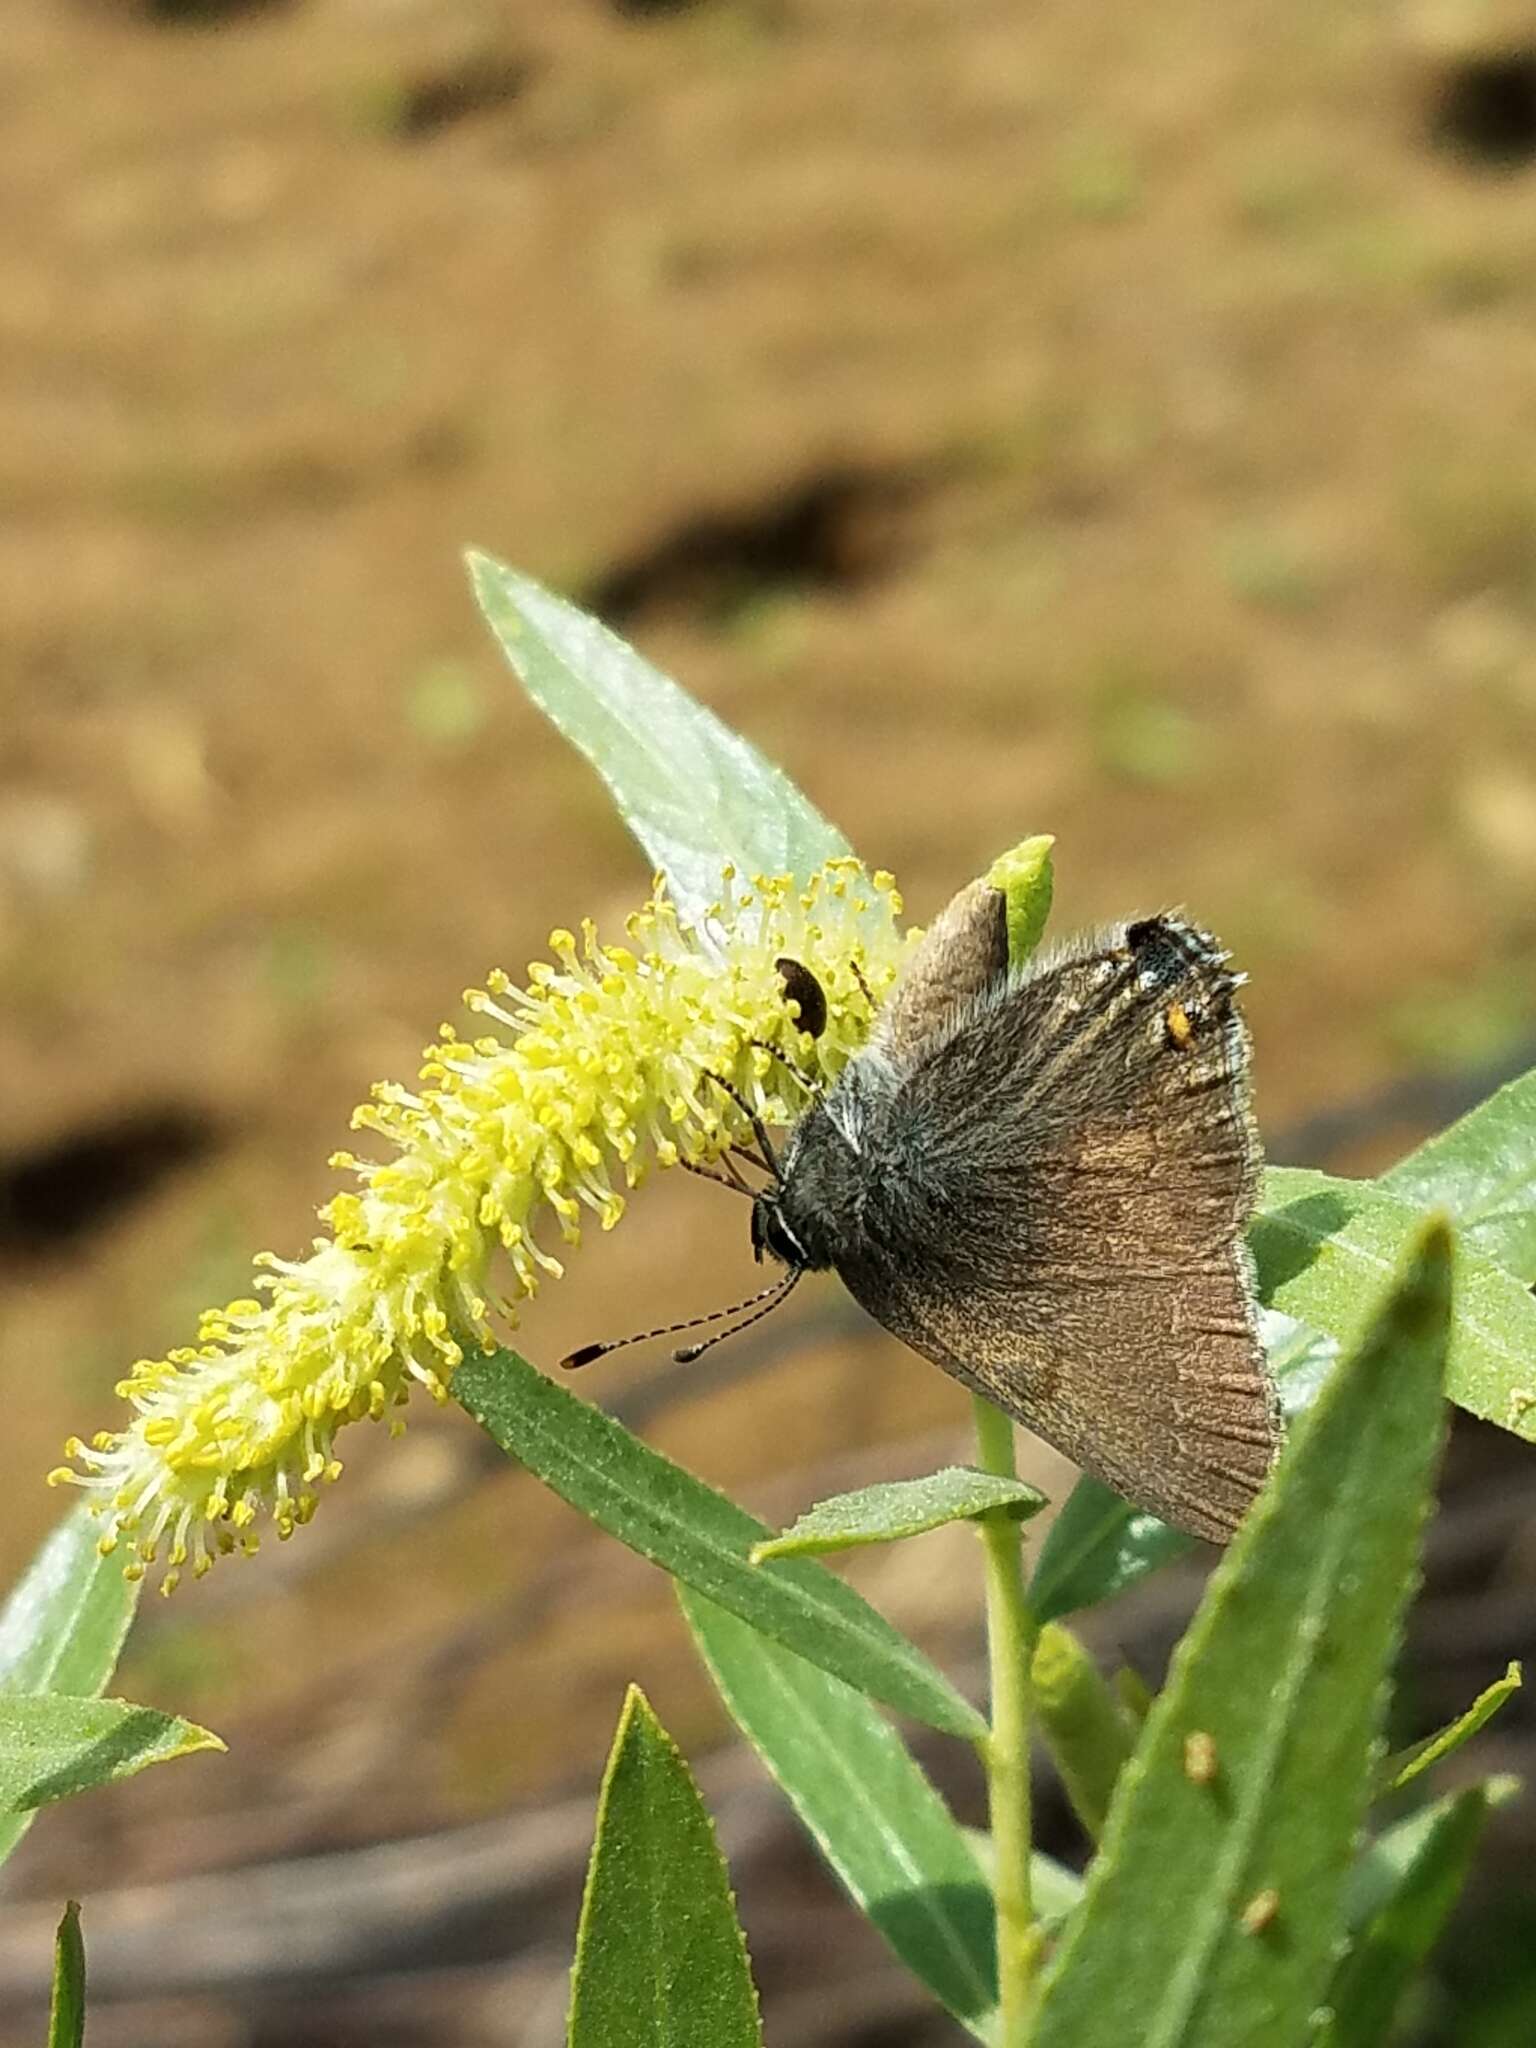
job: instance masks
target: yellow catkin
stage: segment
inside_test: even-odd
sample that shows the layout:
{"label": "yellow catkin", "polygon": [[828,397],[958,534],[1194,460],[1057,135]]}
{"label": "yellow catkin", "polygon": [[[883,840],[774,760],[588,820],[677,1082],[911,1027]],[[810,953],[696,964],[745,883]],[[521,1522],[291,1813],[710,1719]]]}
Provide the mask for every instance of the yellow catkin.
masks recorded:
{"label": "yellow catkin", "polygon": [[[709,1076],[723,1077],[767,1124],[786,1125],[806,1106],[805,1077],[828,1081],[866,1039],[873,1010],[896,977],[905,943],[892,879],[847,860],[829,863],[806,883],[726,874],[721,900],[693,929],[684,925],[661,889],[627,922],[626,943],[603,946],[591,924],[551,934],[552,961],[532,964],[522,988],[498,971],[465,997],[475,1036],[445,1024],[413,1087],[383,1082],[352,1118],[379,1156],[339,1151],[332,1164],[353,1181],[320,1212],[325,1231],[302,1259],[256,1258],[256,1292],[203,1315],[195,1344],[135,1365],[117,1390],[134,1412],[119,1430],[71,1442],[51,1482],[83,1485],[103,1523],[103,1553],[122,1547],[131,1577],[163,1563],[168,1591],[186,1566],[201,1577],[217,1555],[254,1551],[263,1518],[284,1538],[312,1517],[322,1490],[341,1474],[332,1441],[343,1424],[367,1418],[397,1427],[413,1385],[442,1401],[468,1348],[494,1346],[492,1315],[514,1323],[517,1305],[562,1268],[586,1226],[614,1227],[651,1164],[706,1163],[749,1135],[744,1113]],[[809,965],[827,993],[827,1025],[815,1041],[797,1030],[776,962],[786,955]]]}

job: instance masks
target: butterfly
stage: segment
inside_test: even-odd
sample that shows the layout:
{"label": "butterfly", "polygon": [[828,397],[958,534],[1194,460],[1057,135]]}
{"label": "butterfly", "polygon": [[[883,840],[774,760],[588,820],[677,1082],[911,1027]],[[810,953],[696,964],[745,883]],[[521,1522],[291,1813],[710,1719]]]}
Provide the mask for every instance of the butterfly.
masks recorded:
{"label": "butterfly", "polygon": [[[785,1265],[787,1286],[805,1272],[831,1270],[883,1327],[1136,1504],[1193,1535],[1224,1544],[1265,1480],[1283,1440],[1279,1405],[1260,1345],[1253,1273],[1243,1234],[1256,1201],[1261,1155],[1250,1101],[1250,1047],[1225,955],[1210,935],[1175,915],[1149,916],[1044,953],[1018,971],[1010,968],[1003,892],[976,882],[955,898],[919,944],[866,1045],[793,1127],[751,1214],[753,1250]],[[814,978],[801,962],[779,963],[802,1020],[815,1020]]]}

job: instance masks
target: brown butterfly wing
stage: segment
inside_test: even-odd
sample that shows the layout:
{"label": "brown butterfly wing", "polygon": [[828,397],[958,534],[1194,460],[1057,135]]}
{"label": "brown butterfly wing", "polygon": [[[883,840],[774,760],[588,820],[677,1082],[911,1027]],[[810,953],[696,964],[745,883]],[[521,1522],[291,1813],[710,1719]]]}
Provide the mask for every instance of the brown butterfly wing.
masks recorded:
{"label": "brown butterfly wing", "polygon": [[878,1153],[889,1167],[867,1188],[860,1230],[838,1267],[851,1290],[888,1328],[1136,1503],[1207,1540],[1226,1542],[1269,1471],[1282,1436],[1278,1408],[1262,1355],[1243,1233],[1255,1202],[1260,1158],[1249,1104],[1248,1041],[1221,954],[1208,936],[1172,918],[1153,918],[1044,964],[949,1017],[943,1035],[925,1046],[910,1039]]}

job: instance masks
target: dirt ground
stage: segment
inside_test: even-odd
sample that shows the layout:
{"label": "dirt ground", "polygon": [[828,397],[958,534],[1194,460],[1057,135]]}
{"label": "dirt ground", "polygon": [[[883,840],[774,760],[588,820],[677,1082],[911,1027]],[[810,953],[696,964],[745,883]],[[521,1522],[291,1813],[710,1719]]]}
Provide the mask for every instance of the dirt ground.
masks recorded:
{"label": "dirt ground", "polygon": [[[0,1568],[13,1575],[59,1507],[39,1483],[66,1433],[105,1425],[125,1363],[187,1339],[199,1306],[244,1290],[251,1251],[304,1245],[350,1110],[377,1076],[404,1076],[463,985],[538,954],[551,924],[622,918],[647,878],[588,771],[520,700],[470,602],[460,550],[477,544],[592,604],[786,766],[870,858],[897,871],[917,917],[1026,831],[1057,833],[1062,928],[1171,902],[1190,906],[1249,968],[1262,1120],[1281,1137],[1343,1105],[1327,1164],[1381,1164],[1427,1112],[1536,1040],[1536,13],[1178,0],[1142,12],[1047,0],[700,0],[693,6],[511,0],[8,0],[0,50],[0,1389],[6,1405]],[[385,1455],[370,1441],[302,1544],[181,1596],[135,1635],[121,1689],[213,1723],[235,1753],[160,1773],[35,1830],[11,1888],[52,1900],[87,1851],[113,1887],[502,1815],[516,1799],[587,1798],[626,1679],[638,1677],[688,1747],[719,1732],[659,1586],[531,1486],[488,1469],[463,1417],[439,1417]],[[963,1411],[938,1374],[852,1324],[828,1295],[774,1342],[772,1371],[676,1383],[633,1354],[591,1376],[605,1401],[651,1389],[655,1440],[769,1511],[956,1444]],[[660,1188],[527,1322],[532,1355],[693,1308],[690,1272],[747,1272],[736,1212],[693,1185]],[[940,1539],[862,1575],[873,1594],[961,1664],[976,1653],[965,1548]],[[227,1977],[146,2019],[129,1973],[101,2040],[310,2038]],[[336,2008],[321,2039],[545,2041],[484,2018],[456,1978],[436,2004]]]}

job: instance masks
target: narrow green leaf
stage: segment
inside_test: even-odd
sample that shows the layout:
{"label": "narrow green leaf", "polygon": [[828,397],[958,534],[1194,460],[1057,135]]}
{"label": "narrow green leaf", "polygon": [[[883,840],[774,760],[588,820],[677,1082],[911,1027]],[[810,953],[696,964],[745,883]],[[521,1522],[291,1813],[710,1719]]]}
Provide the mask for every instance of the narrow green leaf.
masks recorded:
{"label": "narrow green leaf", "polygon": [[81,1699],[55,1694],[0,1695],[0,1814],[24,1812],[135,1773],[149,1765],[206,1749],[223,1750],[225,1746],[215,1734],[176,1717],[116,1699]]}
{"label": "narrow green leaf", "polygon": [[997,1993],[991,1893],[965,1836],[892,1726],[860,1693],[787,1651],[694,1591],[679,1586],[680,1600],[697,1645],[728,1709],[771,1772],[838,1879],[906,1965],[963,2024],[984,2040]]}
{"label": "narrow green leaf", "polygon": [[[1344,1895],[1344,1923],[1349,1936],[1357,1935],[1394,1895],[1411,1865],[1420,1857],[1426,1843],[1458,1795],[1448,1795],[1403,1817],[1366,1844],[1356,1857],[1349,1874]],[[1491,1810],[1519,1795],[1522,1781],[1503,1773],[1484,1780],[1481,1786]]]}
{"label": "narrow green leaf", "polygon": [[110,1678],[136,1609],[139,1586],[125,1579],[121,1555],[103,1558],[97,1548],[102,1524],[81,1507],[68,1514],[55,1526],[0,1609],[0,1692],[62,1691],[81,1697],[97,1694]]}
{"label": "narrow green leaf", "polygon": [[806,875],[828,859],[849,853],[848,844],[774,764],[594,618],[509,567],[473,550],[467,558],[477,603],[528,694],[602,776],[626,825],[667,880],[674,899],[686,918],[696,918],[720,896],[722,867],[731,862],[749,873]]}
{"label": "narrow green leaf", "polygon": [[1101,1482],[1085,1475],[1077,1482],[1040,1548],[1030,1586],[1031,1609],[1043,1621],[1055,1620],[1113,1597],[1144,1576],[1194,1547],[1194,1540],[1146,1511],[1137,1509]]}
{"label": "narrow green leaf", "polygon": [[1522,1665],[1512,1660],[1503,1678],[1486,1688],[1463,1714],[1433,1735],[1390,1756],[1377,1774],[1377,1797],[1400,1790],[1433,1765],[1460,1748],[1490,1720],[1523,1683]]}
{"label": "narrow green leaf", "polygon": [[1536,1073],[1536,1069],[1502,1088],[1455,1123],[1425,1143],[1377,1181],[1378,1190],[1414,1208],[1437,1207],[1448,1214],[1464,1244],[1529,1284],[1536,1283]]}
{"label": "narrow green leaf", "polygon": [[[1030,1589],[1031,1607],[1042,1621],[1057,1619],[1112,1598],[1149,1573],[1194,1548],[1194,1541],[1148,1512],[1135,1508],[1102,1483],[1085,1476],[1078,1482],[1041,1546]],[[1262,1318],[1267,1358],[1288,1414],[1294,1415],[1309,1404],[1338,1354],[1337,1342],[1282,1315],[1266,1312]]]}
{"label": "narrow green leaf", "polygon": [[1486,1787],[1476,1785],[1445,1803],[1398,1875],[1396,1883],[1357,1935],[1337,1968],[1323,2010],[1325,2014],[1312,2037],[1313,2048],[1385,2048],[1402,1995],[1425,1960],[1463,1889],[1486,1822],[1489,1802]]}
{"label": "narrow green leaf", "polygon": [[48,2048],[83,2048],[85,2014],[85,1959],[78,1902],[69,1901],[57,1930],[48,2041]]}
{"label": "narrow green leaf", "polygon": [[[57,1691],[84,1698],[97,1696],[109,1681],[136,1609],[140,1585],[125,1579],[120,1556],[103,1558],[97,1548],[102,1525],[82,1507],[64,1516],[47,1537],[0,1610],[0,1694]],[[8,1856],[30,1826],[32,1814],[0,1812],[0,1864]]]}
{"label": "narrow green leaf", "polygon": [[754,1565],[775,1557],[824,1554],[908,1538],[960,1520],[970,1520],[992,1511],[1006,1511],[1011,1519],[1024,1521],[1047,1505],[1046,1496],[1025,1482],[964,1467],[950,1467],[916,1479],[877,1483],[812,1505],[786,1532],[754,1546],[750,1556]]}
{"label": "narrow green leaf", "polygon": [[1051,850],[1055,843],[1052,835],[1036,835],[997,858],[987,876],[988,884],[1006,894],[1009,964],[1016,968],[1024,964],[1039,946],[1049,916],[1054,886]]}
{"label": "narrow green leaf", "polygon": [[[1388,1279],[1419,1229],[1421,1218],[1415,1210],[1365,1184],[1302,1170],[1271,1169],[1265,1177],[1265,1209],[1251,1233],[1264,1301],[1348,1346],[1361,1335],[1372,1294]],[[1459,1244],[1455,1252],[1455,1306],[1445,1384],[1446,1395],[1468,1411],[1536,1442],[1536,1296],[1511,1274]]]}
{"label": "narrow green leaf", "polygon": [[630,1687],[603,1782],[573,1966],[568,2048],[762,2048],[756,1994],[726,1869],[709,1818],[687,1766],[637,1687]]}
{"label": "narrow green leaf", "polygon": [[1295,2048],[1328,1978],[1355,1834],[1362,1818],[1384,1686],[1414,1572],[1442,1415],[1440,1395],[1449,1321],[1451,1252],[1444,1227],[1432,1225],[1360,1347],[1339,1365],[1285,1452],[1280,1469],[1218,1567],[1118,1788],[1086,1894],[1044,1985],[1036,2048],[1204,2048],[1218,2040],[1256,2048]]}
{"label": "narrow green leaf", "polygon": [[646,1445],[599,1409],[575,1397],[516,1354],[505,1350],[467,1360],[454,1376],[454,1393],[497,1443],[572,1505],[633,1549],[813,1662],[896,1708],[949,1733],[974,1741],[986,1733],[983,1718],[920,1651],[826,1568],[808,1559],[784,1559],[756,1568],[749,1561],[752,1547],[770,1533],[744,1510]]}
{"label": "narrow green leaf", "polygon": [[1050,1621],[1040,1628],[1030,1668],[1037,1723],[1076,1815],[1092,1838],[1099,1839],[1117,1780],[1132,1751],[1131,1728],[1096,1663],[1075,1635]]}

